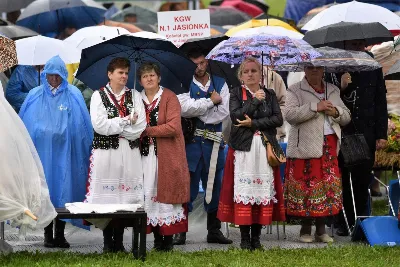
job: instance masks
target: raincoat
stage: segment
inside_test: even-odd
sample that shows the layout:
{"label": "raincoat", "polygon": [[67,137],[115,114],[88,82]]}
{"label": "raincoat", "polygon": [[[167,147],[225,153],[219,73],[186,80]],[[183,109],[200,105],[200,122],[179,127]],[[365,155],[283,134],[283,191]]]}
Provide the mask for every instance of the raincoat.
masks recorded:
{"label": "raincoat", "polygon": [[6,91],[6,100],[11,104],[18,113],[22,105],[30,90],[38,86],[39,86],[39,74],[37,70],[32,66],[19,65],[13,72],[8,83]]}
{"label": "raincoat", "polygon": [[[91,124],[90,117],[81,93],[78,89],[67,82],[67,78],[68,74],[64,63],[59,56],[55,56],[47,62],[41,75],[42,85],[31,90],[22,106],[19,114],[25,125],[32,139],[41,160],[49,189],[51,201],[56,208],[65,207],[65,203],[83,201],[86,193],[86,181],[88,173],[90,150],[93,137],[93,129]],[[51,91],[51,87],[46,78],[46,74],[59,74],[62,78],[62,82],[54,94]]]}

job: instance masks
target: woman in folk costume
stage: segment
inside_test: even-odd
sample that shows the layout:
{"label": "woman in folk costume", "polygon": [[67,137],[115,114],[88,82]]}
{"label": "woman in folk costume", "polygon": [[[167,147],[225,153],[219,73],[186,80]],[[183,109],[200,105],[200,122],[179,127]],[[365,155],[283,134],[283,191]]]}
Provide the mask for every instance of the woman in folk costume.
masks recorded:
{"label": "woman in folk costume", "polygon": [[[91,119],[95,133],[93,142],[90,168],[88,182],[88,191],[86,195],[86,202],[96,204],[143,204],[143,175],[141,159],[139,148],[139,138],[146,126],[145,113],[140,93],[126,87],[131,62],[125,58],[113,58],[107,68],[109,83],[104,87],[94,93],[91,98],[90,113]],[[124,228],[107,225],[103,231],[104,245],[104,252],[112,252],[124,251],[123,242]]]}
{"label": "woman in folk costume", "polygon": [[289,136],[287,150],[288,161],[286,165],[285,180],[285,195],[287,214],[291,216],[302,217],[300,236],[300,241],[306,243],[314,242],[311,233],[312,220],[315,220],[316,231],[315,236],[316,241],[328,243],[334,241],[325,231],[325,217],[338,214],[342,207],[342,197],[341,176],[338,165],[338,155],[341,137],[341,127],[349,123],[351,119],[349,109],[345,106],[340,97],[340,91],[336,86],[324,82],[324,67],[305,67],[305,77],[299,82],[290,86],[287,93],[286,105],[284,111],[284,117],[291,126]]}
{"label": "woman in folk costume", "polygon": [[187,214],[183,204],[188,202],[190,197],[190,178],[186,158],[184,139],[181,124],[181,109],[177,96],[170,90],[159,85],[161,79],[159,66],[151,62],[144,62],[139,68],[137,73],[140,83],[144,88],[141,94],[145,107],[147,123],[147,127],[142,136],[141,149],[144,178],[145,209],[147,216],[148,233],[154,232],[154,249],[161,251],[169,251],[173,249],[173,234],[184,232],[188,231]]}
{"label": "woman in folk costume", "polygon": [[[43,166],[46,179],[49,189],[51,200],[55,208],[64,208],[66,203],[75,202],[80,202],[84,199],[87,174],[89,167],[90,147],[93,137],[93,131],[88,112],[81,93],[76,87],[68,84],[65,64],[59,56],[55,56],[47,62],[41,75],[43,84],[31,90],[22,105],[19,115],[23,121],[30,135],[38,153]],[[53,238],[53,225],[52,221],[45,229],[44,234],[44,247],[52,247],[68,248],[71,246],[64,237],[65,222],[56,218],[55,223],[55,233]]]}
{"label": "woman in folk costume", "polygon": [[283,198],[283,190],[280,178],[279,167],[273,168],[268,164],[266,146],[263,136],[265,135],[276,150],[282,152],[276,139],[277,129],[283,122],[282,115],[276,95],[273,90],[266,89],[261,86],[262,74],[262,65],[254,58],[247,58],[241,64],[238,71],[238,76],[243,86],[232,89],[230,96],[230,109],[232,124],[229,142],[229,148],[226,161],[223,181],[218,212],[218,217],[221,221],[230,222],[240,225],[241,239],[240,248],[252,250],[261,248],[260,237],[262,225],[268,225],[273,221],[285,221],[285,216]]}

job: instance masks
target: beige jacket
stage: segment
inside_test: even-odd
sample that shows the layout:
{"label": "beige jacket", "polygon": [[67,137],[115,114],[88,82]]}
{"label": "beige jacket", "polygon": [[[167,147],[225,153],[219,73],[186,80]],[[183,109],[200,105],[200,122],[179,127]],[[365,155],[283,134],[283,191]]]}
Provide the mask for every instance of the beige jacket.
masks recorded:
{"label": "beige jacket", "polygon": [[[314,89],[308,83],[304,77],[303,80],[289,87],[286,98],[286,103],[284,111],[284,117],[291,126],[289,133],[288,144],[286,153],[288,158],[297,158],[301,159],[320,158],[323,152],[324,129],[325,115],[323,112],[317,112],[317,105],[320,101]],[[327,89],[328,99],[337,109],[339,113],[339,118],[328,117],[330,123],[338,138],[337,154],[339,152],[341,136],[341,126],[344,126],[350,122],[351,118],[350,112],[341,100],[339,89],[335,86],[328,83]]]}
{"label": "beige jacket", "polygon": [[[282,113],[285,106],[286,94],[286,87],[284,82],[281,76],[277,73],[267,68],[267,66],[264,66],[264,71],[265,75],[264,80],[264,84],[267,89],[272,89],[274,90],[278,100]],[[277,139],[284,138],[286,135],[286,131],[284,127],[284,126],[277,128]]]}

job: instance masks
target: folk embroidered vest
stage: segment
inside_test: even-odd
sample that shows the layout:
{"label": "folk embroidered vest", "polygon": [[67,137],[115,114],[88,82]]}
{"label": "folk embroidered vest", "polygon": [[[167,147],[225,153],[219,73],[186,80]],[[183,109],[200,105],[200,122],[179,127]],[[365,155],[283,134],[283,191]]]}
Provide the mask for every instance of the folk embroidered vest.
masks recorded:
{"label": "folk embroidered vest", "polygon": [[[119,149],[119,135],[111,135],[107,136],[99,134],[96,132],[94,132],[94,137],[92,147],[94,149]],[[119,117],[119,113],[117,108],[112,104],[107,95],[104,88],[101,88],[99,91],[102,101],[107,111],[108,119]],[[129,115],[133,109],[133,105],[132,94],[131,90],[127,89],[125,92],[125,100],[123,105],[127,111],[127,115]],[[128,140],[131,149],[138,148],[139,146],[139,139],[137,139],[132,141]]]}

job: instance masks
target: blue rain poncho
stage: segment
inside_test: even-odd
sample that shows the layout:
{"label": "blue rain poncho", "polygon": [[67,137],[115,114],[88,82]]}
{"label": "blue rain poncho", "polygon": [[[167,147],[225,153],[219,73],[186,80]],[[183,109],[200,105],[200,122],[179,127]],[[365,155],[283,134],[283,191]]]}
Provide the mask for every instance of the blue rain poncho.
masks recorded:
{"label": "blue rain poncho", "polygon": [[[51,201],[56,208],[65,208],[65,203],[76,202],[82,202],[85,197],[91,145],[93,137],[93,129],[91,124],[90,117],[81,93],[78,89],[67,82],[67,78],[68,74],[64,63],[59,56],[55,56],[47,62],[41,75],[42,85],[31,90],[22,106],[19,114],[29,132],[43,165],[45,175],[49,189]],[[59,74],[62,78],[62,82],[54,95],[51,91],[51,87],[46,78],[46,74]]]}
{"label": "blue rain poncho", "polygon": [[7,85],[6,94],[6,98],[8,102],[12,105],[17,112],[19,111],[22,105],[30,90],[38,86],[39,86],[39,74],[37,70],[33,66],[29,66],[19,65],[13,72]]}

